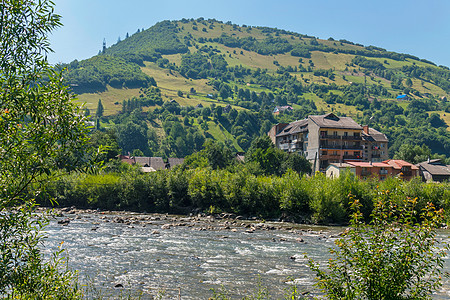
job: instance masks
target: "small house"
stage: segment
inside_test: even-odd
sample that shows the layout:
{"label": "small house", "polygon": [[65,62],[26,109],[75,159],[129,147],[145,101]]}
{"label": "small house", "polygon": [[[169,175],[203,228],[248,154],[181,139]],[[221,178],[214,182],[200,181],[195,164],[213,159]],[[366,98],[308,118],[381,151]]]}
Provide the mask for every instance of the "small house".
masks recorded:
{"label": "small house", "polygon": [[429,161],[422,162],[416,165],[419,169],[419,173],[424,181],[432,181],[437,182],[450,181],[450,165],[446,165],[439,159],[427,160]]}
{"label": "small house", "polygon": [[400,101],[403,100],[410,100],[409,96],[405,94],[403,94],[396,97],[396,99]]}

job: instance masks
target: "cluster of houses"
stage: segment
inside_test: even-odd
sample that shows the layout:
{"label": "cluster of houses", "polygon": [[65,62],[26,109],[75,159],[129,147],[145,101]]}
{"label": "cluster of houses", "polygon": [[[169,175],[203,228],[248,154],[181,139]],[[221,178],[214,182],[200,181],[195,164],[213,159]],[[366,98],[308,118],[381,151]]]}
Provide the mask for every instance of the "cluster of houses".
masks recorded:
{"label": "cluster of houses", "polygon": [[123,162],[132,165],[140,165],[143,172],[152,172],[167,169],[171,169],[178,165],[182,164],[185,158],[169,158],[165,161],[162,157],[145,157],[125,155],[119,155],[119,159]]}
{"label": "cluster of houses", "polygon": [[[407,180],[420,175],[424,181],[450,181],[450,165],[444,165],[440,159],[429,160],[415,165],[405,161],[388,158],[388,138],[382,133],[368,126],[359,125],[351,117],[340,117],[332,113],[322,115],[311,115],[304,119],[290,123],[280,123],[272,127],[268,133],[269,136],[276,147],[287,152],[297,153],[304,156],[311,164],[314,172],[319,171],[324,173],[329,177],[338,177],[344,170],[348,170],[361,178],[377,177],[382,180],[389,176],[395,176]],[[161,157],[145,157],[120,155],[119,157],[122,161],[131,165],[140,165],[143,172],[150,172],[172,168],[183,163],[184,158],[169,158],[165,160]],[[243,153],[239,153],[236,158],[240,161],[244,161]]]}
{"label": "cluster of houses", "polygon": [[290,123],[280,123],[272,127],[268,134],[276,147],[287,152],[300,153],[311,163],[314,171],[320,171],[331,177],[337,177],[344,170],[349,170],[361,178],[372,177],[377,177],[382,180],[389,176],[397,176],[406,180],[410,179],[416,176],[421,176],[425,180],[439,181],[450,180],[450,166],[444,164],[439,160],[433,160],[414,165],[405,161],[389,159],[388,154],[388,138],[382,133],[366,125],[362,126],[349,117],[340,117],[332,113],[322,115],[311,115],[304,119]]}

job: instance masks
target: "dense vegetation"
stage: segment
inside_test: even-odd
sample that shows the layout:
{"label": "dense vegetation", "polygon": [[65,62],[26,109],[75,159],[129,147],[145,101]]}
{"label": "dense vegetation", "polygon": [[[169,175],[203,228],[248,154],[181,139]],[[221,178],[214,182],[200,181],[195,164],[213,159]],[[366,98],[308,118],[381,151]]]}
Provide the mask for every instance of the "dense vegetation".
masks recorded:
{"label": "dense vegetation", "polygon": [[[332,111],[338,114],[351,116],[361,124],[367,124],[386,134],[390,140],[389,154],[392,158],[404,143],[412,147],[426,145],[433,155],[448,155],[450,148],[449,120],[450,104],[448,100],[450,69],[410,55],[390,52],[378,47],[360,45],[345,40],[323,39],[272,28],[243,26],[200,18],[195,20],[163,21],[145,30],[139,30],[108,48],[104,48],[96,57],[83,61],[75,61],[67,65],[67,80],[82,99],[85,91],[104,91],[105,95],[113,88],[126,90],[140,87],[139,96],[103,99],[106,110],[101,125],[116,132],[121,146],[129,144],[119,139],[130,120],[141,128],[134,128],[135,138],[143,141],[122,148],[123,153],[138,151],[143,153],[165,156],[186,156],[201,148],[200,141],[210,139],[224,142],[236,151],[246,151],[255,137],[266,133],[273,124],[305,118],[310,114],[320,114]],[[278,115],[271,114],[276,105],[290,105],[295,109]],[[398,94],[407,94],[411,100],[402,102],[393,100]],[[123,106],[118,115],[110,113],[112,104]],[[175,125],[182,132],[173,137],[169,128]],[[224,111],[226,105],[231,105],[231,110]],[[159,89],[149,92],[152,85]],[[199,102],[203,107],[193,109]],[[138,107],[138,112],[131,114]]]}
{"label": "dense vegetation", "polygon": [[450,190],[448,184],[424,184],[418,178],[406,183],[394,177],[381,182],[376,179],[364,181],[348,173],[336,179],[330,179],[319,173],[312,177],[303,175],[311,172],[311,165],[302,157],[295,154],[288,154],[275,148],[267,137],[255,139],[251,146],[245,164],[236,160],[228,147],[219,143],[207,142],[204,149],[187,157],[183,164],[174,169],[143,174],[138,168],[112,161],[107,166],[103,174],[72,174],[63,176],[46,186],[46,193],[41,195],[39,201],[48,206],[50,199],[54,199],[62,206],[74,205],[78,207],[155,212],[187,213],[197,210],[213,213],[226,212],[262,218],[286,218],[290,220],[329,224],[334,223],[342,224],[348,222],[350,214],[350,201],[352,197],[358,199],[362,205],[361,211],[368,217],[371,213],[374,203],[381,191],[389,190],[391,199],[417,198],[419,211],[429,202],[440,208],[447,208],[450,204]]}
{"label": "dense vegetation", "polygon": [[[249,217],[253,216],[268,219],[278,219],[284,216],[286,220],[301,222],[310,221],[314,223],[331,224],[343,224],[348,222],[350,211],[349,207],[350,195],[357,197],[363,205],[365,216],[369,215],[372,209],[374,200],[379,192],[386,190],[392,191],[392,196],[399,200],[408,197],[417,198],[422,209],[428,201],[439,207],[449,208],[449,184],[428,184],[415,180],[406,183],[394,178],[383,182],[374,180],[362,181],[349,174],[338,179],[330,179],[320,175],[313,177],[304,177],[291,171],[281,176],[269,175],[254,175],[251,169],[240,167],[235,170],[201,168],[182,171],[161,171],[148,174],[141,174],[130,172],[97,175],[75,174],[63,177],[47,186],[48,195],[55,198],[59,205],[64,206],[74,205],[81,208],[98,208],[108,210],[125,210],[153,212],[188,213],[197,210],[214,213],[229,212]],[[44,204],[51,204],[42,194],[40,201]]]}

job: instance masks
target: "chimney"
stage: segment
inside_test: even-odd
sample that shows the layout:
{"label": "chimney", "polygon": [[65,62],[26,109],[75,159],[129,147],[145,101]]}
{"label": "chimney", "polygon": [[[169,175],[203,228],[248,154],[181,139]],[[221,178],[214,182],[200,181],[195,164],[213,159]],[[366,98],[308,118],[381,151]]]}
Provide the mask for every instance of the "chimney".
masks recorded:
{"label": "chimney", "polygon": [[368,125],[364,125],[363,128],[364,133],[369,134],[369,126]]}

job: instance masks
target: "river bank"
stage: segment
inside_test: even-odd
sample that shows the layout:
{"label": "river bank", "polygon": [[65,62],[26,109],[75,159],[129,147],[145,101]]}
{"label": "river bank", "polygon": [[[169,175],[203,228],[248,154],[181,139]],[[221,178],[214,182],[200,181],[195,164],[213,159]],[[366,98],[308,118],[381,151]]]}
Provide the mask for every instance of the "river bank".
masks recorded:
{"label": "river bank", "polygon": [[[99,222],[123,224],[130,227],[139,226],[145,227],[149,225],[161,226],[160,229],[165,230],[177,227],[184,227],[191,228],[198,231],[226,231],[252,233],[259,230],[269,231],[274,230],[281,230],[300,235],[307,234],[319,237],[323,239],[330,238],[336,238],[342,234],[326,236],[321,228],[329,228],[333,224],[323,225],[301,224],[293,222],[288,222],[277,220],[261,220],[255,217],[247,218],[232,213],[206,214],[202,213],[186,215],[181,215],[154,213],[141,213],[125,211],[105,211],[89,209],[80,209],[75,207],[53,208],[39,207],[38,211],[42,212],[47,211],[56,220],[59,225],[65,226],[69,225],[71,221],[81,219],[90,220],[94,218],[98,219],[93,225],[99,225]],[[296,242],[302,242],[302,238],[298,238]],[[343,228],[343,226],[333,225],[337,228]]]}

